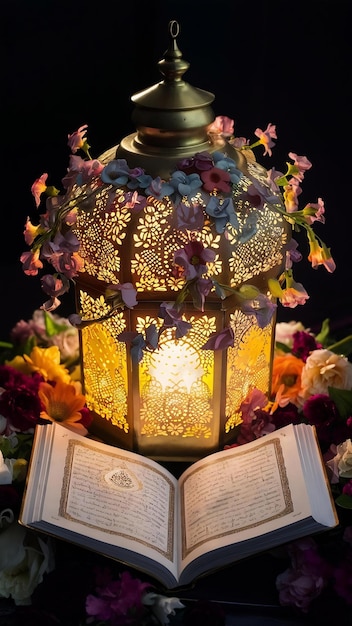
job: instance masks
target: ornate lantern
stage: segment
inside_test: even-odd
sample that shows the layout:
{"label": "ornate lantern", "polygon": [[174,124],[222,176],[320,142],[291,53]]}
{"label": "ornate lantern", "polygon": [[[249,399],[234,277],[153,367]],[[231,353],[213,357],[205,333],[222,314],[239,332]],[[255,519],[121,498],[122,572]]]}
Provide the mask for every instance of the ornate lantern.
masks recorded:
{"label": "ornate lantern", "polygon": [[[76,283],[77,307],[82,319],[90,321],[81,329],[82,361],[85,393],[88,405],[94,413],[94,431],[105,440],[161,460],[193,460],[222,447],[241,417],[240,404],[254,387],[266,392],[269,388],[273,341],[274,316],[268,315],[266,321],[258,323],[258,311],[270,303],[267,279],[278,276],[283,267],[284,252],[289,236],[288,223],[277,208],[283,209],[280,194],[271,191],[266,170],[256,162],[251,151],[239,150],[221,135],[210,133],[215,118],[212,108],[213,94],[193,87],[182,79],[188,66],[177,45],[178,24],[170,22],[170,46],[158,66],[164,78],[159,83],[131,97],[135,107],[133,118],[137,131],[98,158],[106,166],[103,181],[93,178],[84,185],[85,201],[80,203],[74,231],[80,242],[80,253],[84,260],[84,269]],[[116,297],[124,289],[136,290],[136,306],[115,307]]]}

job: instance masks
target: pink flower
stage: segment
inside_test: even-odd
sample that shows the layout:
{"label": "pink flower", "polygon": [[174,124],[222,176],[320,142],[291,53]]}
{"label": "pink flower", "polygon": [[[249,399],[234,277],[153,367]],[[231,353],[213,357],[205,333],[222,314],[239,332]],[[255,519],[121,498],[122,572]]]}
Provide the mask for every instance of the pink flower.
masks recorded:
{"label": "pink flower", "polygon": [[43,268],[43,264],[39,257],[39,249],[35,252],[30,252],[32,251],[25,252],[21,255],[20,260],[23,265],[23,270],[25,274],[30,276],[34,276],[38,274],[38,270]]}
{"label": "pink flower", "polygon": [[47,189],[46,182],[48,175],[47,173],[43,173],[40,178],[36,179],[34,183],[32,184],[31,191],[33,195],[35,200],[36,206],[38,209],[40,202],[40,197],[43,192]]}
{"label": "pink flower", "polygon": [[290,179],[290,182],[284,186],[284,191],[283,195],[285,206],[287,212],[291,213],[295,212],[298,208],[298,197],[302,192],[302,190],[298,183],[298,181],[294,179]]}
{"label": "pink flower", "polygon": [[256,129],[254,134],[259,138],[259,142],[264,146],[264,157],[267,153],[270,156],[272,156],[271,148],[275,146],[275,144],[271,139],[277,139],[276,130],[276,126],[269,123],[265,131],[264,131],[259,128]]}
{"label": "pink flower", "polygon": [[294,165],[289,167],[289,174],[296,178],[300,181],[302,181],[304,177],[304,173],[312,167],[312,163],[304,156],[299,156],[295,153],[291,152],[287,156],[294,161]]}
{"label": "pink flower", "polygon": [[305,216],[306,222],[310,225],[317,221],[324,224],[325,222],[325,209],[324,202],[322,198],[318,198],[318,203],[310,203],[306,205],[303,209],[303,213]]}
{"label": "pink flower", "polygon": [[328,272],[332,273],[336,269],[336,265],[334,260],[331,255],[330,250],[323,244],[321,247],[316,238],[311,237],[309,241],[310,247],[310,251],[308,259],[311,263],[313,268],[316,269],[320,265],[324,265]]}
{"label": "pink flower", "polygon": [[24,236],[25,241],[28,246],[31,246],[40,231],[40,226],[34,226],[31,222],[30,218],[28,217],[25,225]]}
{"label": "pink flower", "polygon": [[221,135],[224,137],[231,137],[234,132],[234,120],[225,116],[217,116],[212,124],[208,127],[208,131],[211,135],[212,133]]}
{"label": "pink flower", "polygon": [[82,149],[85,144],[86,144],[86,140],[85,135],[87,131],[88,125],[82,125],[78,130],[73,133],[68,135],[68,145],[74,155],[78,149]]}

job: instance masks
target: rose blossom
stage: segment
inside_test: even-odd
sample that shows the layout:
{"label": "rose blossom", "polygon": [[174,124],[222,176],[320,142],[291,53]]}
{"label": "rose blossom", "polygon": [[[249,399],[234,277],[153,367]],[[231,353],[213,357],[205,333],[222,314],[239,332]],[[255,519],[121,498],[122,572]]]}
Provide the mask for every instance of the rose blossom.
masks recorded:
{"label": "rose blossom", "polygon": [[26,605],[31,604],[31,596],[36,588],[43,580],[43,575],[47,572],[52,571],[54,564],[50,540],[46,541],[39,537],[30,533],[22,526],[14,522],[0,534],[0,597],[11,598],[14,600],[16,605]]}
{"label": "rose blossom", "polygon": [[313,395],[322,394],[328,394],[328,387],[347,390],[352,388],[352,365],[346,357],[338,355],[327,349],[319,349],[313,351],[308,357],[301,374],[301,388],[300,397],[304,400]]}
{"label": "rose blossom", "polygon": [[352,478],[352,443],[351,439],[347,439],[347,440],[340,444],[336,448],[336,453],[333,459],[327,461],[328,467],[332,470],[333,476],[332,482],[334,483],[338,481],[338,477],[347,478]]}
{"label": "rose blossom", "polygon": [[293,337],[293,342],[292,351],[294,355],[301,359],[305,362],[310,354],[315,350],[322,348],[321,344],[317,343],[315,337],[309,333],[305,331],[297,331]]}
{"label": "rose blossom", "polygon": [[279,575],[276,580],[276,586],[279,593],[280,604],[284,606],[295,606],[299,608],[304,612],[307,612],[312,601],[320,595],[327,584],[330,574],[329,565],[320,556],[318,550],[317,545],[313,539],[309,537],[305,537],[289,545],[289,552],[291,559],[291,567]]}
{"label": "rose blossom", "polygon": [[288,322],[280,322],[276,324],[275,331],[275,341],[286,345],[292,349],[293,343],[293,335],[297,332],[306,330],[305,329],[301,322],[292,321]]}

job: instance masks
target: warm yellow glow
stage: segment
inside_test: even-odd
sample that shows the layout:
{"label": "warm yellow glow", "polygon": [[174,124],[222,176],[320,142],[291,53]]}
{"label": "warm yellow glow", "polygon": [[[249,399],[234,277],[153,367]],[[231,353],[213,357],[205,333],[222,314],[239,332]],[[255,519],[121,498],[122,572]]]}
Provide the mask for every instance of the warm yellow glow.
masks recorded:
{"label": "warm yellow glow", "polygon": [[150,376],[160,383],[163,392],[175,390],[186,389],[189,394],[193,384],[200,380],[204,373],[197,351],[193,349],[189,343],[184,341],[170,340],[161,345],[160,349],[156,351],[152,354],[149,370]]}

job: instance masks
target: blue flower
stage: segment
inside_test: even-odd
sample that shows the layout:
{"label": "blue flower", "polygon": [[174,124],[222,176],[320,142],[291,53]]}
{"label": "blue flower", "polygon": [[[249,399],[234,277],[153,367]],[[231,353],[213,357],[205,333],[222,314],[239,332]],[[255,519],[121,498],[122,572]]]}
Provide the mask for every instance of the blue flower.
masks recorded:
{"label": "blue flower", "polygon": [[206,207],[206,213],[210,216],[214,218],[216,230],[219,234],[223,233],[227,224],[230,223],[237,230],[239,226],[237,216],[235,212],[233,203],[232,198],[225,198],[221,203],[218,197],[212,196]]}
{"label": "blue flower", "polygon": [[130,170],[125,159],[118,159],[116,160],[110,161],[102,171],[100,175],[103,182],[109,184],[116,186],[124,185],[128,182],[129,178],[129,174]]}
{"label": "blue flower", "polygon": [[238,169],[234,160],[226,156],[222,153],[216,150],[213,154],[214,165],[218,168],[228,172],[230,176],[231,184],[237,184],[243,176],[242,172]]}
{"label": "blue flower", "polygon": [[193,173],[188,175],[181,171],[177,170],[172,175],[169,181],[169,186],[172,186],[173,193],[168,193],[164,195],[170,195],[176,206],[178,205],[181,200],[183,196],[191,196],[196,190],[201,188],[203,183],[200,177],[197,173]]}

